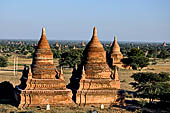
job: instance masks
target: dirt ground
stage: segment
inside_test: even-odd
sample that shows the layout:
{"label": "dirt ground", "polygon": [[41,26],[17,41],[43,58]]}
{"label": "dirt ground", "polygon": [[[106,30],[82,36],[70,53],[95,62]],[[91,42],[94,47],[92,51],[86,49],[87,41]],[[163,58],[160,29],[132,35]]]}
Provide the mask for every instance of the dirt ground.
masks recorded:
{"label": "dirt ground", "polygon": [[22,109],[17,109],[16,107],[9,105],[3,106],[5,105],[0,105],[0,113],[92,113],[92,111],[95,113],[94,111],[97,111],[99,113],[131,113],[131,112],[124,109],[113,107],[102,109],[101,109],[97,107],[89,107],[91,106],[81,107],[78,106],[74,107],[50,107],[50,110],[46,110],[46,108],[28,108],[21,110]]}

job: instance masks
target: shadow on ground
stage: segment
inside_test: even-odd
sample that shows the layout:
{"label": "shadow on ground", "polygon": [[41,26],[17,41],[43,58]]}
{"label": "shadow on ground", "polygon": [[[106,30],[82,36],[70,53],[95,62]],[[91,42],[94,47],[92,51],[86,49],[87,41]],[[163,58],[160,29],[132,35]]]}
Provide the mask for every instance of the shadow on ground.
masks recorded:
{"label": "shadow on ground", "polygon": [[16,95],[13,85],[8,81],[3,81],[5,82],[1,82],[0,85],[0,93],[1,91],[0,96],[0,104],[9,104],[13,106],[17,106]]}

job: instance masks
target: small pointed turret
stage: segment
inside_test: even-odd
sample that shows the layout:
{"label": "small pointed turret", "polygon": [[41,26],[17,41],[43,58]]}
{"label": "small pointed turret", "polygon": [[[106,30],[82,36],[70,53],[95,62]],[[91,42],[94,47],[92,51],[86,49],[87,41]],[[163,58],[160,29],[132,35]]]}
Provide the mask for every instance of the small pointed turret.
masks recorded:
{"label": "small pointed turret", "polygon": [[115,66],[114,71],[114,80],[119,80],[119,74],[118,76],[117,66]]}
{"label": "small pointed turret", "polygon": [[85,80],[85,75],[86,77],[84,66],[84,64],[82,70],[82,75],[81,80]]}
{"label": "small pointed turret", "polygon": [[76,46],[74,44],[73,49],[76,49]]}
{"label": "small pointed turret", "polygon": [[111,52],[115,54],[120,54],[120,49],[119,45],[117,41],[117,36],[114,36],[114,40],[111,48]]}
{"label": "small pointed turret", "polygon": [[121,64],[121,60],[123,57],[122,53],[120,52],[120,48],[118,43],[117,40],[117,36],[114,36],[114,40],[112,44],[111,49],[110,56],[112,60],[112,65],[119,64]]}
{"label": "small pointed turret", "polygon": [[114,67],[114,73],[112,70],[111,79],[115,80],[119,80],[119,74],[118,76],[117,66]]}
{"label": "small pointed turret", "polygon": [[162,46],[165,47],[167,46],[166,42],[163,42]]}
{"label": "small pointed turret", "polygon": [[60,77],[58,77],[62,80],[64,80],[64,78],[63,69],[61,65],[60,73]]}
{"label": "small pointed turret", "polygon": [[30,65],[28,69],[29,69],[28,75],[28,79],[32,79],[32,72],[31,67]]}
{"label": "small pointed turret", "polygon": [[85,47],[85,43],[83,42],[81,42],[81,46],[84,47]]}

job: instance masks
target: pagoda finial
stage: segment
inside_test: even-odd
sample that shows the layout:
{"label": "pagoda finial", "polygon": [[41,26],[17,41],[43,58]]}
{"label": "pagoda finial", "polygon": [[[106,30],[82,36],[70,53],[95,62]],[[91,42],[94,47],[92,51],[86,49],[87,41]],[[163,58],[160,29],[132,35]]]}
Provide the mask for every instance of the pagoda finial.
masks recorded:
{"label": "pagoda finial", "polygon": [[117,36],[115,34],[114,39],[115,40],[117,41]]}
{"label": "pagoda finial", "polygon": [[93,36],[97,36],[97,30],[95,26],[94,25],[93,32]]}
{"label": "pagoda finial", "polygon": [[93,32],[93,34],[91,40],[91,42],[95,43],[93,42],[100,44],[97,46],[102,46],[103,47],[99,40],[98,39],[97,33],[97,29],[94,25]]}
{"label": "pagoda finial", "polygon": [[38,49],[42,48],[46,48],[50,49],[49,43],[48,43],[45,31],[45,27],[43,27],[42,30],[41,38],[39,42],[38,43]]}
{"label": "pagoda finial", "polygon": [[45,32],[45,27],[43,27],[42,30],[42,35],[46,35]]}

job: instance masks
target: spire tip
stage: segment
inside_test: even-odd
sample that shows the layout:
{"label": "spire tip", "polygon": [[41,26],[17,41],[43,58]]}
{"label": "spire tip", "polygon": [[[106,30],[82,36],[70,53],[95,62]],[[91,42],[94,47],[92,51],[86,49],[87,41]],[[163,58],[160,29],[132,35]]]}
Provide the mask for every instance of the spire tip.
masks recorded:
{"label": "spire tip", "polygon": [[115,34],[114,39],[115,40],[117,40],[117,36]]}
{"label": "spire tip", "polygon": [[42,30],[42,34],[45,34],[45,27],[43,27]]}
{"label": "spire tip", "polygon": [[94,25],[93,32],[93,36],[97,36],[97,30],[95,26]]}

